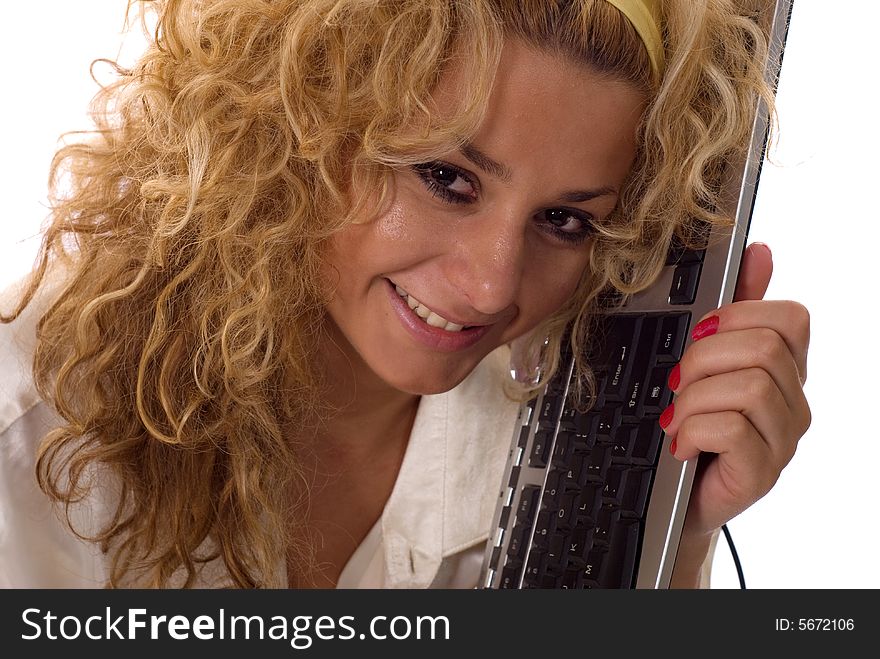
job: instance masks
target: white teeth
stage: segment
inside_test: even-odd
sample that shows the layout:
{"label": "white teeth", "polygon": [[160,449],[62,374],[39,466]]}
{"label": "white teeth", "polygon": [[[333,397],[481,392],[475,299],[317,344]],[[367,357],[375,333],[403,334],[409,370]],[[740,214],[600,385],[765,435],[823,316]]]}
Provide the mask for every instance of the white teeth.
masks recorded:
{"label": "white teeth", "polygon": [[434,312],[430,312],[428,316],[424,319],[428,324],[434,327],[442,328],[447,325],[447,321],[443,318]]}
{"label": "white teeth", "polygon": [[398,285],[395,284],[396,291],[400,297],[405,298],[408,305],[419,317],[423,319],[431,326],[439,328],[452,332],[458,332],[462,330],[464,326],[449,321],[420,303],[417,299],[410,295]]}

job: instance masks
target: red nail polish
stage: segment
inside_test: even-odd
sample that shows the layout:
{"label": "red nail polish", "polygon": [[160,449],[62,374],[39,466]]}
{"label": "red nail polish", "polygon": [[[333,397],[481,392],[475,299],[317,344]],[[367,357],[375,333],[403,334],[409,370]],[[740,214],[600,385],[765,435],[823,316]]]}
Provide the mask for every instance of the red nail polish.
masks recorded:
{"label": "red nail polish", "polygon": [[716,333],[719,325],[719,318],[716,314],[705,319],[696,325],[693,330],[691,335],[693,340],[696,341],[700,339]]}
{"label": "red nail polish", "polygon": [[674,456],[676,452],[677,446],[677,439],[673,438],[670,444],[669,449],[670,453]]}
{"label": "red nail polish", "polygon": [[668,381],[668,385],[669,389],[674,391],[680,384],[680,364],[676,364],[672,370],[669,376]]}
{"label": "red nail polish", "polygon": [[670,423],[673,417],[674,413],[674,402],[665,409],[661,416],[659,420],[659,425],[664,429],[666,429]]}

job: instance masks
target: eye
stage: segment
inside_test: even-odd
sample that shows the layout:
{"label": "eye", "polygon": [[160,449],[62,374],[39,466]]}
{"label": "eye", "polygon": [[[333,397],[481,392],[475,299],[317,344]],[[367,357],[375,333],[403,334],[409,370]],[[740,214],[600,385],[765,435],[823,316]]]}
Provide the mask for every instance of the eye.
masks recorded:
{"label": "eye", "polygon": [[412,166],[414,170],[429,191],[449,203],[466,203],[475,199],[477,192],[475,184],[465,172],[449,164],[440,162],[431,162]]}
{"label": "eye", "polygon": [[593,224],[593,217],[588,213],[572,209],[560,208],[552,208],[539,212],[538,219],[546,228],[545,230],[553,236],[569,243],[578,244],[585,242],[595,231]]}

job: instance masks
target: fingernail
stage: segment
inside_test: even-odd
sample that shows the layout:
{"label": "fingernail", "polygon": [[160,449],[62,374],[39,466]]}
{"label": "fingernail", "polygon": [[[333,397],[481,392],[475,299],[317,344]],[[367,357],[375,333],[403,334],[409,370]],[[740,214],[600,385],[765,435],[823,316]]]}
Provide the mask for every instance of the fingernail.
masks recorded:
{"label": "fingernail", "polygon": [[680,384],[680,364],[676,364],[672,370],[669,376],[668,381],[668,385],[669,389],[674,391]]}
{"label": "fingernail", "polygon": [[753,244],[759,246],[765,250],[766,250],[772,261],[772,252],[768,245],[764,243],[758,242]]}
{"label": "fingernail", "polygon": [[696,325],[693,330],[691,335],[693,340],[696,341],[700,339],[716,333],[719,325],[719,318],[716,314],[705,319]]}
{"label": "fingernail", "polygon": [[670,423],[673,417],[674,413],[674,402],[665,409],[661,416],[659,420],[659,425],[665,430]]}
{"label": "fingernail", "polygon": [[670,444],[669,449],[670,453],[674,456],[676,452],[677,446],[677,439],[673,438]]}

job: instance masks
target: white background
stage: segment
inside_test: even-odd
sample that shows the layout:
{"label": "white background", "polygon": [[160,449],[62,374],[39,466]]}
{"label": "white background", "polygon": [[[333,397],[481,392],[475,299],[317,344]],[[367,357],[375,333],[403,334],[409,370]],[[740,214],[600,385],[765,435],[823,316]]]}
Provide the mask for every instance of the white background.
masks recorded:
{"label": "white background", "polygon": [[[842,3],[796,0],[778,95],[781,129],[772,164],[765,166],[749,239],[771,245],[776,270],[766,298],[799,300],[812,313],[812,338],[806,389],[814,420],[794,459],[770,493],[729,525],[743,564],[748,588],[880,588],[880,563],[877,556],[880,465],[879,421],[870,415],[880,409],[875,280],[879,263],[880,213],[874,198],[880,186],[876,95],[880,4],[863,0]],[[46,215],[44,197],[48,165],[61,132],[89,127],[85,110],[96,88],[88,75],[89,63],[98,57],[119,57],[125,0],[54,0],[40,3],[16,2],[4,7],[4,34],[0,44],[2,154],[0,170],[4,207],[0,220],[0,286],[29,270],[38,246],[33,238]],[[713,587],[738,588],[733,561],[722,536],[714,562]],[[137,53],[140,42],[138,33],[124,42],[123,63]]]}

